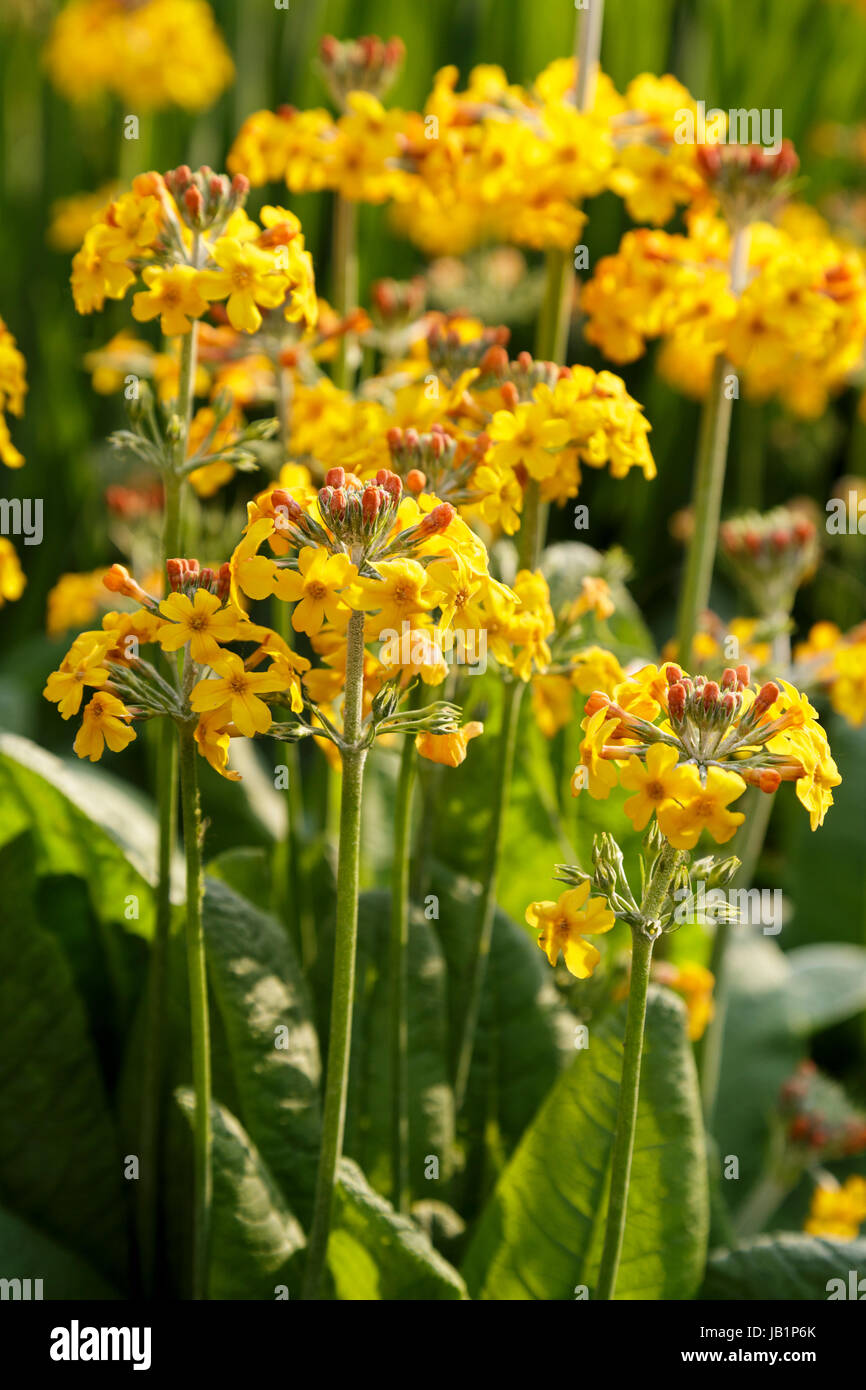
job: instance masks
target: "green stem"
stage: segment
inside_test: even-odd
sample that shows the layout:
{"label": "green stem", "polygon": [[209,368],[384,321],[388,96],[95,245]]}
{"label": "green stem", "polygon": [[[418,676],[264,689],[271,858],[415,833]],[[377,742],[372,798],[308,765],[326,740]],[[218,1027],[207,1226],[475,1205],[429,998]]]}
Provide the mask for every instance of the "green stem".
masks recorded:
{"label": "green stem", "polygon": [[196,763],[197,754],[192,725],[185,725],[180,732],[180,780],[186,872],[186,945],[189,987],[193,1077],[195,1098],[194,1125],[193,1254],[192,1296],[197,1301],[208,1297],[208,1264],[212,1195],[211,1072],[206,960],[202,912],[203,888],[202,857],[202,830]]}
{"label": "green stem", "polygon": [[491,819],[488,832],[488,851],[485,857],[486,875],[478,908],[476,931],[472,954],[466,1004],[455,1070],[455,1106],[458,1113],[462,1107],[467,1089],[483,987],[492,936],[496,905],[496,895],[504,836],[504,828],[516,748],[520,706],[524,685],[522,681],[509,678],[504,682],[502,719],[491,796]]}
{"label": "green stem", "polygon": [[[728,388],[727,379],[734,371],[730,362],[720,353],[715,362],[708,394],[702,414],[693,491],[693,534],[690,542],[677,622],[677,658],[685,668],[691,670],[692,646],[701,616],[708,605],[716,550],[726,469],[733,396]],[[731,287],[735,294],[740,293],[745,281],[748,260],[749,228],[745,227],[734,231],[731,266]]]}
{"label": "green stem", "polygon": [[398,1211],[408,1214],[411,1194],[409,1171],[408,980],[409,923],[410,904],[409,897],[413,795],[417,761],[413,734],[404,736],[396,795],[393,832],[394,847],[391,878],[391,910],[389,956],[390,993],[389,998],[389,1024],[392,1088],[392,1201]]}
{"label": "green stem", "polygon": [[[333,283],[334,307],[339,315],[343,316],[356,307],[359,293],[357,239],[357,204],[337,193],[335,197],[333,248]],[[344,333],[340,338],[338,354],[334,368],[334,382],[341,389],[351,389],[353,373],[350,360],[354,345]]]}
{"label": "green stem", "polygon": [[780,1181],[776,1174],[771,1173],[763,1176],[752,1190],[734,1221],[735,1236],[740,1239],[757,1234],[764,1230],[770,1218],[789,1194],[794,1183]]}
{"label": "green stem", "polygon": [[638,1101],[648,990],[653,946],[657,934],[652,928],[668,890],[680,857],[680,852],[666,844],[649,882],[641,908],[644,924],[632,929],[633,949],[617,1118],[612,1158],[610,1190],[604,1242],[595,1297],[600,1300],[613,1300],[625,1230]]}
{"label": "green stem", "polygon": [[313,1213],[302,1298],[310,1301],[319,1295],[326,1260],[338,1166],[342,1153],[348,1085],[356,961],[363,773],[367,750],[361,743],[364,659],[364,612],[353,612],[347,631],[346,679],[343,716],[342,787],[340,817],[334,966],[322,1136]]}
{"label": "green stem", "polygon": [[[176,838],[178,776],[177,743],[174,724],[166,718],[159,729],[156,784],[159,828],[155,925],[148,972],[147,1036],[141,1093],[139,1217],[138,1222],[142,1283],[145,1294],[152,1297],[156,1282],[161,1100],[164,1059],[168,943],[171,924],[171,864]],[[192,410],[196,344],[195,327],[183,341],[178,408],[183,426],[164,468],[163,563],[181,553],[182,501],[183,481],[176,470],[184,460]]]}

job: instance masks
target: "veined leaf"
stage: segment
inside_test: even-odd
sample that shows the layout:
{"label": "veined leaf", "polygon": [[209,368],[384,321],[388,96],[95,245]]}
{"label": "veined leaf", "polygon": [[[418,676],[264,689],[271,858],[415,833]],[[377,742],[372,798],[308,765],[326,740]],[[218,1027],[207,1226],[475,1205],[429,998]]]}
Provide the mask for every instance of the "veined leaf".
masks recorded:
{"label": "veined leaf", "polygon": [[[557,1082],[498,1181],[462,1269],[472,1297],[497,1300],[571,1300],[578,1285],[594,1288],[603,1238],[621,1068],[625,1012],[623,1005],[590,1030],[589,1044]],[[686,1036],[684,1008],[669,992],[653,988],[650,992],[626,1230],[616,1289],[618,1299],[687,1299],[693,1295],[703,1272],[708,1226],[708,1196],[705,1148],[692,1052]]]}
{"label": "veined leaf", "polygon": [[120,1294],[89,1265],[69,1249],[56,1243],[9,1211],[0,1209],[0,1280],[31,1279],[31,1297],[36,1297],[32,1281],[41,1280],[41,1297],[45,1300],[113,1300],[120,1298]]}
{"label": "veined leaf", "polygon": [[701,1300],[758,1300],[803,1301],[861,1298],[866,1290],[866,1282],[859,1288],[859,1280],[866,1280],[866,1239],[845,1241],[814,1237],[795,1232],[782,1233],[758,1237],[739,1244],[732,1249],[712,1252],[709,1260],[705,1280],[699,1296]]}

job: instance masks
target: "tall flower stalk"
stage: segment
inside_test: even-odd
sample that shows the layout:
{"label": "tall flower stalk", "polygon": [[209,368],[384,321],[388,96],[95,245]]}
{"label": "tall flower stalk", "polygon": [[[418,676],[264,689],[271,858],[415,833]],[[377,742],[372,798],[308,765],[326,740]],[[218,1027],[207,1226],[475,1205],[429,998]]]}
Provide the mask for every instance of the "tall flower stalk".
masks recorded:
{"label": "tall flower stalk", "polygon": [[394,848],[391,877],[389,960],[389,1042],[391,1063],[392,1113],[391,1136],[392,1198],[395,1209],[408,1213],[411,1197],[409,1166],[409,1094],[408,1049],[410,894],[413,795],[417,768],[417,756],[413,740],[405,738],[401,752],[395,802],[393,833]]}

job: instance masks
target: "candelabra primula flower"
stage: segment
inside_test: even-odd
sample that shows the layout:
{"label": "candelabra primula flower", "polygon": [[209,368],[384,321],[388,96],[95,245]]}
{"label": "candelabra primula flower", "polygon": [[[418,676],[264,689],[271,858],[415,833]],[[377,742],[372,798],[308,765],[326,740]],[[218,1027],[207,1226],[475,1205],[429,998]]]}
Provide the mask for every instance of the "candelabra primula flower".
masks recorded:
{"label": "candelabra primula flower", "polygon": [[866,721],[866,624],[860,624],[845,635],[836,624],[822,621],[811,628],[805,641],[796,645],[794,649],[795,669],[811,682],[816,683],[827,692],[833,709],[855,727],[861,727]]}
{"label": "candelabra primula flower", "polygon": [[0,608],[7,602],[17,601],[21,596],[27,583],[14,546],[6,537],[0,537]]}
{"label": "candelabra primula flower", "polygon": [[719,683],[701,675],[690,677],[672,663],[662,670],[648,665],[615,687],[614,698],[602,691],[593,691],[586,704],[579,762],[571,781],[574,795],[586,788],[591,796],[605,800],[618,782],[634,793],[624,806],[636,828],[643,828],[654,814],[662,834],[676,849],[691,850],[705,828],[718,843],[728,842],[745,816],[728,808],[751,784],[770,794],[784,781],[794,781],[797,797],[809,812],[812,830],[821,825],[832,800],[832,790],[841,780],[815,709],[801,692],[785,681],[751,685],[748,667],[726,668]]}
{"label": "candelabra primula flower", "polygon": [[451,767],[457,767],[465,761],[469,741],[483,733],[484,725],[478,721],[472,721],[453,732],[440,734],[424,731],[416,736],[415,746],[419,754],[429,761]]}
{"label": "candelabra primula flower", "polygon": [[[102,629],[80,633],[58,668],[48,676],[43,696],[57,705],[64,720],[78,713],[88,686],[95,691],[83,711],[83,722],[74,742],[75,753],[96,762],[106,748],[118,752],[136,737],[133,721],[167,716],[180,725],[192,725],[199,751],[221,775],[236,780],[228,765],[229,738],[265,733],[272,725],[271,703],[281,704],[297,715],[305,708],[300,680],[309,663],[291,650],[279,635],[252,622],[229,597],[230,567],[226,564],[216,571],[189,560],[170,560],[167,569],[171,593],[160,603],[138,584],[121,565],[113,565],[103,580],[106,589],[141,605],[132,612],[110,611],[103,616]],[[183,654],[181,673],[172,661],[168,680],[140,651],[148,645]],[[254,651],[245,659],[229,648],[229,644],[248,644]],[[267,670],[255,669],[268,659]]]}
{"label": "candelabra primula flower", "polygon": [[866,1177],[853,1173],[840,1185],[825,1175],[813,1191],[809,1214],[803,1229],[807,1234],[828,1239],[852,1241],[857,1238],[866,1219]]}
{"label": "candelabra primula flower", "polygon": [[7,412],[17,417],[22,417],[27,388],[25,359],[17,346],[16,339],[0,317],[0,460],[8,467],[17,468],[23,466],[25,460],[12,441],[6,418]]}
{"label": "candelabra primula flower", "polygon": [[176,106],[193,112],[210,107],[234,78],[234,65],[206,0],[141,0],[133,5],[126,0],[71,0],[57,15],[44,52],[44,61],[52,82],[65,97],[79,104],[109,94],[119,97],[135,111],[151,111]]}
{"label": "candelabra primula flower", "polygon": [[131,190],[112,201],[85,234],[83,245],[73,260],[71,281],[76,308],[82,315],[101,309],[106,297],[120,300],[139,277],[146,288],[133,296],[133,317],[144,322],[159,317],[166,336],[184,336],[207,311],[211,302],[226,300],[224,312],[235,331],[253,334],[263,325],[262,311],[280,313],[285,321],[303,328],[314,324],[317,312],[312,264],[297,218],[285,209],[269,207],[262,210],[263,227],[252,221],[242,210],[250,185],[240,174],[231,180],[205,166],[194,173],[185,165],[162,175],[152,172],[135,177]]}
{"label": "candelabra primula flower", "polygon": [[693,961],[687,961],[677,965],[670,962],[657,960],[653,963],[652,972],[653,979],[671,989],[683,998],[687,1009],[689,1039],[695,1042],[702,1037],[714,1015],[713,995],[715,979],[711,971]]}
{"label": "candelabra primula flower", "polygon": [[601,958],[599,950],[584,937],[608,932],[615,923],[615,915],[607,905],[606,898],[590,898],[590,883],[587,881],[562,893],[557,901],[545,900],[531,903],[526,910],[525,919],[530,926],[539,930],[538,944],[545,953],[551,965],[556,965],[561,952],[568,971],[579,979],[589,978]]}

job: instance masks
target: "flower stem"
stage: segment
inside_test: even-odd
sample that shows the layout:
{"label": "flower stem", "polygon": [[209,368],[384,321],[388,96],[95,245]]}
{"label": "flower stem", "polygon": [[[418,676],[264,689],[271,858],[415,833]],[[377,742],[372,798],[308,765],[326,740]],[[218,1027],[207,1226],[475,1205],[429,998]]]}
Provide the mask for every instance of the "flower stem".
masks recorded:
{"label": "flower stem", "polygon": [[356,957],[363,773],[367,749],[361,745],[364,660],[364,612],[353,612],[347,628],[347,657],[343,720],[342,787],[340,815],[335,947],[322,1141],[302,1298],[310,1300],[318,1297],[327,1255],[338,1164],[342,1154],[349,1072]]}
{"label": "flower stem", "polygon": [[496,904],[496,895],[504,836],[504,828],[516,748],[520,706],[524,683],[511,677],[504,681],[502,719],[491,796],[491,819],[488,832],[488,850],[486,858],[486,877],[478,907],[476,933],[471,960],[467,999],[455,1070],[455,1108],[458,1114],[465,1099],[481,1002],[481,998],[492,936]]}
{"label": "flower stem", "polygon": [[[157,1259],[157,1195],[159,1190],[161,1097],[164,1062],[163,1036],[165,1028],[168,942],[171,923],[171,863],[176,837],[178,777],[177,742],[174,723],[166,718],[160,726],[157,758],[158,858],[154,936],[149,960],[145,1058],[142,1079],[140,1138],[140,1183],[138,1197],[138,1227],[142,1284],[145,1295],[152,1296],[155,1288]],[[195,326],[182,342],[179,396],[182,428],[163,470],[164,509],[163,520],[163,564],[181,552],[182,496],[184,481],[177,471],[184,460],[191,416],[197,339]]]}
{"label": "flower stem", "polygon": [[212,1141],[210,1108],[211,1088],[210,1040],[205,945],[202,915],[203,883],[201,850],[203,833],[200,810],[196,760],[197,755],[192,726],[186,725],[180,730],[179,747],[180,782],[186,869],[186,944],[189,986],[193,1076],[195,1099],[194,1126],[193,1266],[192,1293],[195,1300],[207,1299],[209,1246],[212,1194]]}
{"label": "flower stem", "polygon": [[416,769],[416,753],[413,734],[404,736],[397,787],[394,817],[389,960],[390,991],[389,1004],[389,1024],[392,1090],[392,1199],[395,1209],[408,1214],[411,1194],[409,1172],[408,1041],[408,979],[410,851],[413,797]]}
{"label": "flower stem", "polygon": [[[333,262],[334,307],[339,315],[344,316],[357,305],[359,290],[358,281],[357,228],[357,204],[337,193],[334,208]],[[338,353],[334,366],[334,382],[340,389],[351,389],[353,373],[351,365],[351,354],[354,346],[348,339],[346,334],[342,334],[339,341]]]}
{"label": "flower stem", "polygon": [[[708,604],[715,558],[726,469],[733,397],[728,388],[728,379],[734,369],[723,353],[716,358],[707,398],[703,408],[695,470],[693,497],[693,533],[690,543],[677,621],[677,658],[686,669],[691,670],[693,642],[701,616]],[[734,231],[731,260],[731,289],[739,295],[745,282],[748,261],[749,229],[747,225]]]}
{"label": "flower stem", "polygon": [[668,844],[662,852],[647,888],[641,908],[644,924],[632,929],[633,949],[617,1118],[612,1157],[610,1190],[605,1235],[595,1296],[600,1300],[613,1300],[626,1223],[628,1198],[637,1114],[647,1001],[652,952],[656,935],[652,927],[669,887],[681,854]]}

